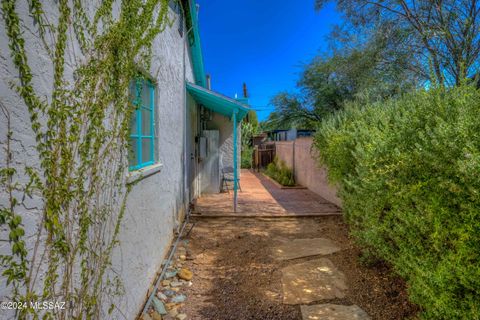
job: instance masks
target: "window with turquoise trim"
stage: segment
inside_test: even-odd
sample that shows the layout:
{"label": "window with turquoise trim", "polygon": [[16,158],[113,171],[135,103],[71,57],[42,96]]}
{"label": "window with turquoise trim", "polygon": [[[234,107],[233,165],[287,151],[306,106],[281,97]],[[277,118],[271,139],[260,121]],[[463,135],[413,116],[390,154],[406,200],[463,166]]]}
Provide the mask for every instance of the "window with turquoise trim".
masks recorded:
{"label": "window with turquoise trim", "polygon": [[154,164],[154,109],[155,91],[154,86],[150,80],[139,78],[131,82],[130,91],[133,102],[133,104],[137,107],[132,116],[130,128],[130,142],[129,165],[129,171],[136,170]]}

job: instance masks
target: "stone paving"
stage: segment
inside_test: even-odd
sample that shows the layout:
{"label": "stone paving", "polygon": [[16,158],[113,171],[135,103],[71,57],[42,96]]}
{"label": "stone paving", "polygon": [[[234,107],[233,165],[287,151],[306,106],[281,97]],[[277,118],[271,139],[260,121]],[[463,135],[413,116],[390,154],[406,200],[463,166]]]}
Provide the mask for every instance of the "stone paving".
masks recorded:
{"label": "stone paving", "polygon": [[322,300],[328,300],[338,298],[344,298],[347,287],[344,274],[337,270],[331,261],[325,258],[321,258],[301,263],[290,265],[282,269],[283,300],[285,304],[305,304]]}
{"label": "stone paving", "polygon": [[[283,300],[285,304],[306,304],[321,301],[326,301],[334,299],[341,299],[345,297],[345,292],[348,288],[344,274],[338,270],[328,258],[321,258],[285,266],[282,271]],[[324,238],[313,238],[309,239],[295,239],[291,240],[283,239],[278,239],[281,244],[273,247],[273,255],[280,260],[287,260],[317,256],[322,256],[332,254],[342,249],[332,241]],[[369,317],[362,309],[355,305],[350,306],[330,304],[320,304],[316,305],[301,305],[302,320],[369,320]]]}
{"label": "stone paving", "polygon": [[[314,302],[331,300],[336,298],[340,299],[345,297],[345,292],[348,288],[344,274],[338,270],[327,257],[289,265],[282,269],[283,300],[285,304],[306,304]],[[331,240],[318,238],[320,239],[296,239],[290,242],[274,248],[274,255],[278,258],[300,258],[317,255],[327,255],[340,250]],[[321,304],[317,305],[301,305],[302,320],[314,320],[318,319],[327,320],[368,320],[370,319],[366,313],[356,305],[350,306],[330,304]],[[315,244],[315,248],[307,246]]]}
{"label": "stone paving", "polygon": [[366,320],[370,319],[368,315],[361,309],[355,305],[349,306],[329,304],[320,304],[322,305],[301,306],[301,309],[303,320]]}

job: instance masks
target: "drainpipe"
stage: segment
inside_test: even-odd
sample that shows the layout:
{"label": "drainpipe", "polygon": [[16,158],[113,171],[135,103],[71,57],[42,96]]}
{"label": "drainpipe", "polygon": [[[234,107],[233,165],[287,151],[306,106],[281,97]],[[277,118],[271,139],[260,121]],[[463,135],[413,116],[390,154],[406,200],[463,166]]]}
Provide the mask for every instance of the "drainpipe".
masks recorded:
{"label": "drainpipe", "polygon": [[236,108],[233,112],[233,145],[234,143],[233,152],[234,160],[233,158],[234,180],[234,211],[236,214],[237,210],[237,204],[238,198],[237,200],[238,178],[238,172],[237,149],[237,115],[238,111]]}

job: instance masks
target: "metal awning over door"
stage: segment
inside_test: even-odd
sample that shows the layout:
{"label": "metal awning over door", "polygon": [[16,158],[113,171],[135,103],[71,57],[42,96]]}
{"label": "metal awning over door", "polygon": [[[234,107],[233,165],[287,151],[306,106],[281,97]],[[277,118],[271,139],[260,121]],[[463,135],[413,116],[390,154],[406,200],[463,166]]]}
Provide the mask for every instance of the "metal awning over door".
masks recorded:
{"label": "metal awning over door", "polygon": [[234,178],[234,210],[236,213],[237,207],[238,172],[238,163],[237,156],[238,158],[237,137],[237,124],[247,115],[250,110],[248,106],[240,102],[215,92],[194,84],[187,82],[186,87],[187,91],[194,99],[197,103],[202,105],[206,108],[216,113],[221,114],[231,119],[233,123],[233,156]]}

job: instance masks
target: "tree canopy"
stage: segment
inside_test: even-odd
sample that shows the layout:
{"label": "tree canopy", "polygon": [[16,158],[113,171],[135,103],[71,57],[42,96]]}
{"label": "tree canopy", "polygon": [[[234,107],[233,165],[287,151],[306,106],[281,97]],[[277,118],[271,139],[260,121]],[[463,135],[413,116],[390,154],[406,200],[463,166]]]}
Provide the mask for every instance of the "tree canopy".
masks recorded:
{"label": "tree canopy", "polygon": [[[394,30],[403,35],[397,44],[397,48],[408,48],[415,59],[416,71],[418,75],[433,82],[449,85],[458,85],[466,78],[477,74],[479,70],[480,44],[480,4],[475,0],[374,0],[370,1],[358,0],[336,0],[337,9],[342,12],[349,23],[358,28],[373,27],[380,27]],[[315,0],[316,10],[321,10],[328,0]]]}
{"label": "tree canopy", "polygon": [[368,98],[383,99],[397,94],[407,89],[417,86],[419,79],[411,67],[412,57],[408,51],[400,50],[394,50],[391,43],[403,35],[393,30],[376,32],[366,36],[359,37],[355,29],[342,29],[338,28],[332,33],[331,42],[332,52],[328,54],[320,54],[304,66],[297,84],[297,92],[281,92],[270,100],[275,109],[262,127],[270,129],[295,127],[300,128],[313,128],[324,116],[342,108],[346,101]]}
{"label": "tree canopy", "polygon": [[[343,14],[343,23],[334,28],[329,38],[330,47],[327,53],[321,53],[303,67],[295,92],[280,92],[270,100],[275,110],[261,126],[265,129],[272,129],[296,127],[313,128],[326,115],[342,108],[346,102],[359,99],[372,100],[380,100],[395,96],[415,88],[427,87],[433,84],[452,86],[460,85],[465,79],[478,77],[480,70],[480,4],[475,0],[419,0],[415,1],[399,0],[336,0],[337,10]],[[315,8],[320,11],[329,0],[315,0]]]}

